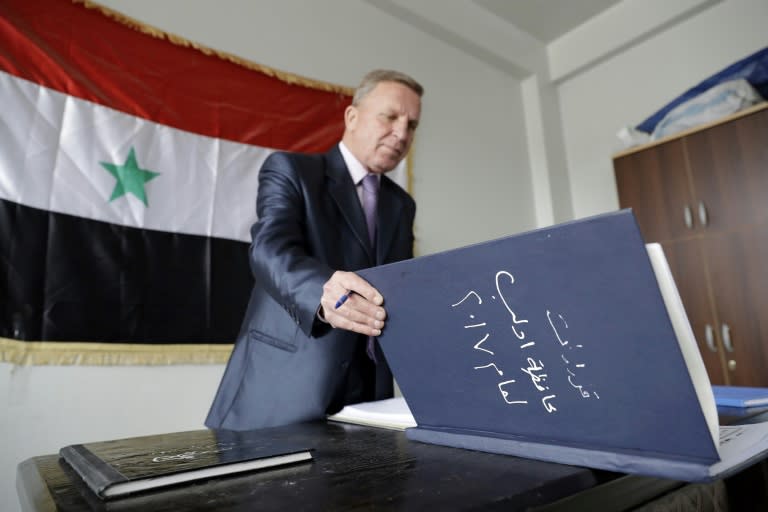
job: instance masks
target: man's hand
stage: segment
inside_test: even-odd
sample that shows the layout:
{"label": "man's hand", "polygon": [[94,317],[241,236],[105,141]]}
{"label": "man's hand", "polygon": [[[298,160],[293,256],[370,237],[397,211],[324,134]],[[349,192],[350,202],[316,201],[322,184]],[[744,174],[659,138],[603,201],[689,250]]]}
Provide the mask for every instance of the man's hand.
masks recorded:
{"label": "man's hand", "polygon": [[[323,294],[321,298],[321,309],[320,313],[324,319],[334,327],[348,330],[369,336],[379,336],[387,314],[382,306],[383,298],[379,292],[366,281],[353,272],[336,271],[323,286]],[[337,309],[336,305],[345,293],[348,298]]]}

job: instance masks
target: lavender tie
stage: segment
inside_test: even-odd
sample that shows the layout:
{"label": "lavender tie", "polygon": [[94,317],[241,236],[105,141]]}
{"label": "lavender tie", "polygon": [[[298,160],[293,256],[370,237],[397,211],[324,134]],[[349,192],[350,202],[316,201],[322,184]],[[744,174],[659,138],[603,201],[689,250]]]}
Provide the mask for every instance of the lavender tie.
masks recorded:
{"label": "lavender tie", "polygon": [[[375,251],[376,229],[376,216],[379,182],[378,177],[374,174],[368,173],[362,181],[363,193],[363,206],[371,245]],[[374,337],[368,337],[366,352],[372,361],[376,362],[374,346]]]}
{"label": "lavender tie", "polygon": [[368,173],[362,181],[363,193],[363,205],[371,246],[375,246],[376,232],[376,216],[378,193],[379,184],[378,177],[374,174]]}

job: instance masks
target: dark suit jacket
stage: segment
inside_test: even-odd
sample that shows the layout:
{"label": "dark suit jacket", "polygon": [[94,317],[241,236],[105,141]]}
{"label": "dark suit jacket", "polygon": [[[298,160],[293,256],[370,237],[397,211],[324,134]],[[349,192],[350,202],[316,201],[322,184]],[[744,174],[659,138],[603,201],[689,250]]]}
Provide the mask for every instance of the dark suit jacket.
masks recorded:
{"label": "dark suit jacket", "polygon": [[378,203],[377,238],[375,255],[369,243],[364,214],[355,188],[338,147],[325,154],[312,155],[280,152],[271,154],[260,170],[257,200],[257,220],[251,231],[250,261],[255,283],[242,327],[205,424],[209,427],[240,430],[274,426],[320,418],[348,403],[385,398],[392,395],[391,374],[379,350],[376,366],[365,355],[365,336],[333,328],[315,318],[323,286],[335,270],[352,271],[412,257],[415,203],[406,192],[386,176],[382,176]]}

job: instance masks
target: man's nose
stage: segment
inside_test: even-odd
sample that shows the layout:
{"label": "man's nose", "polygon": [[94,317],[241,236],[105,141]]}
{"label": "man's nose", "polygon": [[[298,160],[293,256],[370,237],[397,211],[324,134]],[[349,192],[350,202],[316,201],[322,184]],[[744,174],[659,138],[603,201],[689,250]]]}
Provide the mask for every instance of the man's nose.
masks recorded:
{"label": "man's nose", "polygon": [[399,141],[405,140],[407,133],[407,120],[401,117],[394,122],[392,132],[395,137]]}

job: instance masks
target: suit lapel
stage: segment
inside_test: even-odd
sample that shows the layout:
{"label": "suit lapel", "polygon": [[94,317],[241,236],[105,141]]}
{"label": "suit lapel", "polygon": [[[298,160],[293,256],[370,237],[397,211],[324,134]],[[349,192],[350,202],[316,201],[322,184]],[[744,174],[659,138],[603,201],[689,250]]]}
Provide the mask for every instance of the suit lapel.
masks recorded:
{"label": "suit lapel", "polygon": [[378,202],[377,236],[376,251],[376,264],[381,264],[385,262],[394,236],[398,228],[402,207],[402,203],[398,195],[394,194],[396,185],[387,176],[382,176]]}
{"label": "suit lapel", "polygon": [[348,226],[354,234],[358,242],[363,247],[371,262],[375,262],[368,238],[365,216],[354,184],[350,176],[338,146],[334,146],[326,155],[328,164],[326,173],[329,179],[328,191],[340,210],[341,214]]}

